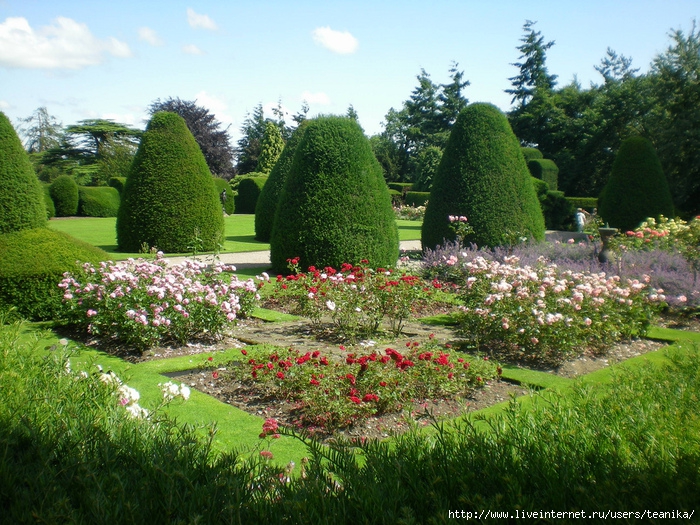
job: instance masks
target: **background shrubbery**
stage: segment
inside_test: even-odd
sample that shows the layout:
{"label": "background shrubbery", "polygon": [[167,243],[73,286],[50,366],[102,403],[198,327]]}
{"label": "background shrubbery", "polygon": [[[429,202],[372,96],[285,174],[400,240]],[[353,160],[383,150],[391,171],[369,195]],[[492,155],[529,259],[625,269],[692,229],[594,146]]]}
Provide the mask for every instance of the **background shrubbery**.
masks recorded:
{"label": "background shrubbery", "polygon": [[257,173],[252,173],[242,178],[238,184],[238,192],[235,198],[235,214],[255,214],[257,202],[261,194],[263,188],[268,180],[267,176]]}
{"label": "background shrubbery", "polygon": [[53,200],[57,217],[63,217],[76,216],[78,213],[79,199],[79,189],[77,184],[73,178],[67,175],[61,175],[54,180],[50,187],[50,195]]}
{"label": "background shrubbery", "polygon": [[118,190],[110,186],[89,187],[83,186],[79,188],[79,202],[78,213],[80,216],[93,217],[116,217],[118,212],[120,201],[120,196]]}

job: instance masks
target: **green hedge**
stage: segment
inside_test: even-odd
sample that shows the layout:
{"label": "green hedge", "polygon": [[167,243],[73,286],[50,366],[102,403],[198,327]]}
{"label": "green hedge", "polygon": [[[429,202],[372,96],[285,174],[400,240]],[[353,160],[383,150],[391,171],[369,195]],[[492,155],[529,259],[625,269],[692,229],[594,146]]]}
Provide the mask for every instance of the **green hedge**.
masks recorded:
{"label": "green hedge", "polygon": [[456,238],[448,217],[462,215],[467,217],[475,232],[464,240],[482,247],[491,247],[510,244],[522,236],[539,240],[544,240],[545,224],[538,198],[518,140],[514,134],[506,117],[499,109],[490,104],[478,103],[469,106],[461,111],[453,127],[439,167],[434,179],[422,227],[421,238],[423,249],[432,249]]}
{"label": "green hedge", "polygon": [[623,141],[615,158],[609,179],[599,197],[599,213],[605,222],[616,228],[623,230],[632,230],[648,217],[673,217],[675,213],[674,206],[668,183],[659,159],[651,141],[643,137],[635,136]]}
{"label": "green hedge", "polygon": [[598,199],[594,197],[566,197],[567,201],[569,201],[574,209],[577,208],[582,208],[591,211],[598,207]]}
{"label": "green hedge", "polygon": [[0,111],[0,234],[33,228],[41,227],[46,225],[46,208],[40,184],[28,155],[8,118]]}
{"label": "green hedge", "polygon": [[216,193],[212,176],[202,152],[182,117],[171,112],[159,112],[154,114],[144,133],[130,169],[122,195],[116,226],[119,249],[128,252],[138,252],[143,246],[154,247],[167,253],[178,253],[195,251],[214,251],[224,242],[224,220],[220,201]]}
{"label": "green hedge", "polygon": [[50,184],[42,184],[42,189],[44,197],[44,201],[46,209],[46,214],[48,219],[55,217],[56,213],[55,207],[52,199],[50,193]]}
{"label": "green hedge", "polygon": [[238,192],[235,198],[235,214],[254,214],[258,199],[265,184],[268,178],[267,176],[253,176],[242,178],[238,186]]}
{"label": "green hedge", "polygon": [[522,147],[521,150],[525,158],[526,162],[537,159],[543,159],[543,155],[539,149],[530,147]]}
{"label": "green hedge", "polygon": [[61,175],[54,180],[50,187],[50,195],[54,203],[57,217],[69,217],[78,215],[79,197],[79,189],[77,184],[73,178],[67,175]]}
{"label": "green hedge", "polygon": [[111,177],[109,180],[109,186],[115,188],[121,194],[124,188],[124,186],[126,182],[126,177]]}
{"label": "green hedge", "polygon": [[74,238],[67,234],[46,228],[38,228],[0,235],[0,251],[3,255],[0,259],[0,303],[16,307],[22,316],[31,320],[50,320],[58,317],[64,292],[57,286],[63,277],[63,273],[76,268],[76,261],[98,263],[109,258],[108,254],[102,250]]}
{"label": "green hedge", "polygon": [[321,268],[328,266],[338,267],[345,262],[355,264],[366,258],[373,267],[395,266],[399,255],[398,232],[387,185],[384,179],[382,169],[373,152],[369,142],[358,123],[351,118],[327,116],[314,119],[309,123],[302,139],[296,150],[277,208],[271,239],[271,261],[274,272],[287,272],[287,259],[297,257],[301,268],[305,269],[311,265]]}
{"label": "green hedge", "polygon": [[428,201],[430,196],[430,192],[416,192],[410,191],[406,193],[405,200],[406,205],[416,207],[420,206],[424,206]]}
{"label": "green hedge", "polygon": [[389,182],[388,185],[389,189],[397,191],[403,194],[405,190],[405,192],[410,191],[413,185],[413,183],[412,183]]}
{"label": "green hedge", "polygon": [[549,159],[533,159],[528,162],[528,167],[530,172],[533,177],[545,181],[548,185],[551,191],[558,191],[558,177],[559,169],[553,161]]}
{"label": "green hedge", "polygon": [[226,198],[223,204],[223,211],[228,215],[233,215],[235,208],[235,193],[232,189],[228,181],[222,178],[218,177],[213,178],[217,196],[221,202],[221,195],[223,191],[226,191]]}
{"label": "green hedge", "polygon": [[91,187],[81,186],[79,189],[79,202],[78,215],[89,217],[116,217],[118,213],[120,202],[120,196],[119,192],[116,188],[108,186]]}

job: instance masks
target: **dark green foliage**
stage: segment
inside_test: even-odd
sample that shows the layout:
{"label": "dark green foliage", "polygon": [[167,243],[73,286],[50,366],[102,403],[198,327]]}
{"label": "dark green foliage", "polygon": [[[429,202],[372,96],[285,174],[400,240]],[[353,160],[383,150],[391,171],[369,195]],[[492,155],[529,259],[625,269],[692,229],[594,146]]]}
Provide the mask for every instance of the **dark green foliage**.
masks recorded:
{"label": "dark green foliage", "polygon": [[235,195],[228,181],[219,177],[213,177],[216,192],[220,202],[221,202],[222,193],[226,191],[225,200],[222,204],[224,212],[228,215],[233,214],[235,209]]}
{"label": "dark green foliage", "polygon": [[411,190],[414,183],[390,182],[386,184],[390,190],[395,190],[399,192],[399,193],[403,193]]}
{"label": "dark green foliage", "polygon": [[53,181],[50,187],[50,194],[54,203],[57,217],[67,217],[78,215],[79,195],[79,191],[78,186],[74,179],[67,175],[61,175]]}
{"label": "dark green foliage", "polygon": [[190,251],[196,241],[198,251],[215,250],[223,240],[224,225],[221,205],[215,190],[212,176],[200,149],[181,116],[163,111],[153,116],[142,138],[123,191],[121,204],[117,218],[117,239],[120,251],[137,252],[144,244],[171,253]]}
{"label": "dark green foliage", "polygon": [[106,252],[74,238],[69,235],[46,228],[38,228],[0,235],[0,251],[3,255],[0,259],[0,304],[15,306],[21,315],[32,320],[50,320],[57,316],[60,308],[63,292],[57,285],[63,279],[63,273],[75,269],[76,261],[98,263],[109,258]]}
{"label": "dark green foliage", "polygon": [[531,181],[539,200],[541,201],[545,198],[549,188],[548,184],[544,181],[535,177],[531,177]]}
{"label": "dark green foliage", "polygon": [[242,178],[238,185],[238,192],[235,198],[235,214],[254,214],[259,196],[268,179],[268,176],[262,176],[258,173],[254,171],[254,176],[247,176]]}
{"label": "dark green foliage", "polygon": [[281,192],[291,167],[294,154],[301,140],[308,121],[303,121],[291,135],[273,168],[266,183],[262,189],[255,208],[255,239],[264,242],[269,242],[273,226],[275,213]]}
{"label": "dark green foliage", "polygon": [[50,185],[46,184],[42,184],[42,189],[44,197],[44,201],[46,209],[46,215],[48,219],[55,217],[56,213],[55,207],[52,199],[50,193]]}
{"label": "dark green foliage", "polygon": [[422,229],[422,249],[432,249],[455,237],[448,219],[450,215],[465,215],[474,229],[474,234],[465,240],[481,246],[496,246],[509,243],[522,236],[542,240],[544,236],[544,221],[539,203],[518,140],[513,133],[505,116],[494,105],[479,103],[470,106],[461,112],[454,126],[431,190]]}
{"label": "dark green foliage", "polygon": [[440,147],[434,146],[427,146],[420,151],[412,160],[410,163],[412,170],[415,183],[412,189],[418,191],[430,191],[433,179],[441,161],[443,151]]}
{"label": "dark green foliage", "polygon": [[21,142],[9,120],[4,114],[0,111],[0,234],[45,226],[46,222],[46,208],[40,184],[27,154],[23,147]]}
{"label": "dark green foliage", "polygon": [[405,201],[406,205],[416,207],[425,205],[428,200],[430,196],[430,192],[426,192],[408,191],[405,196]]}
{"label": "dark green foliage", "polygon": [[575,208],[572,205],[566,198],[563,192],[557,191],[548,191],[540,201],[543,214],[545,221],[546,228],[550,230],[569,230],[573,222],[574,212]]}
{"label": "dark green foliage", "polygon": [[558,177],[559,169],[553,160],[548,159],[532,159],[527,164],[532,176],[538,179],[545,181],[548,185],[551,191],[557,191],[558,187]]}
{"label": "dark green foliage", "polygon": [[93,217],[116,217],[118,212],[120,201],[120,195],[118,190],[110,186],[88,187],[81,186],[79,189],[79,204],[78,213],[80,216]]}
{"label": "dark green foliage", "polygon": [[122,193],[126,181],[126,177],[113,177],[109,179],[109,186],[114,188],[117,189],[120,194]]}
{"label": "dark green foliage", "polygon": [[631,230],[637,227],[645,218],[662,216],[674,217],[674,206],[667,181],[653,145],[648,139],[637,136],[624,140],[615,159],[610,177],[599,199],[599,212],[605,222],[611,226],[623,230]]}
{"label": "dark green foliage", "polygon": [[566,197],[567,201],[569,201],[573,208],[582,208],[591,211],[597,208],[598,204],[598,199],[594,197]]}
{"label": "dark green foliage", "polygon": [[356,263],[366,258],[371,266],[395,266],[398,256],[398,234],[388,189],[380,166],[358,123],[351,119],[340,117],[321,117],[310,121],[293,159],[292,165],[280,197],[271,238],[271,260],[274,272],[287,272],[287,259],[299,256],[302,269],[314,265],[320,268],[327,266],[339,267],[343,262]]}
{"label": "dark green foliage", "polygon": [[526,162],[529,162],[530,160],[541,159],[543,158],[543,154],[539,149],[530,147],[522,147],[521,150],[525,158]]}

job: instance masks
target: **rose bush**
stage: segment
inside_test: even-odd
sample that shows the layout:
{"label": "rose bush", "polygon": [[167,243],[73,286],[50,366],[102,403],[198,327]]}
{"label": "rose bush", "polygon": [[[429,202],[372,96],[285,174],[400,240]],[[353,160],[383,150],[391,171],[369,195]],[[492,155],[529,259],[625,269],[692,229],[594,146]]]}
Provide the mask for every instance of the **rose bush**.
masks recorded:
{"label": "rose bush", "polygon": [[199,337],[218,338],[239,315],[248,316],[259,298],[256,284],[251,278],[243,282],[229,272],[236,269],[217,264],[209,271],[202,262],[188,260],[179,265],[169,266],[159,253],[155,260],[133,259],[116,263],[103,261],[98,268],[86,262],[76,274],[66,273],[58,286],[64,290],[62,315],[69,324],[88,333],[115,340],[143,350],[158,344],[173,342],[182,344]]}

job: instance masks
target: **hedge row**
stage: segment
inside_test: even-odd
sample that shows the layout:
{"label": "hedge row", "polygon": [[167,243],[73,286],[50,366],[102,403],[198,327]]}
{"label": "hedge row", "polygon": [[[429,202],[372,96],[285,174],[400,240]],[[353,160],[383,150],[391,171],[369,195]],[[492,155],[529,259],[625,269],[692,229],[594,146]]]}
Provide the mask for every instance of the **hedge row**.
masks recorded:
{"label": "hedge row", "polygon": [[238,185],[238,192],[235,198],[235,214],[254,214],[256,209],[257,202],[263,188],[268,178],[267,176],[261,176],[256,171],[255,176],[247,176],[241,179]]}

